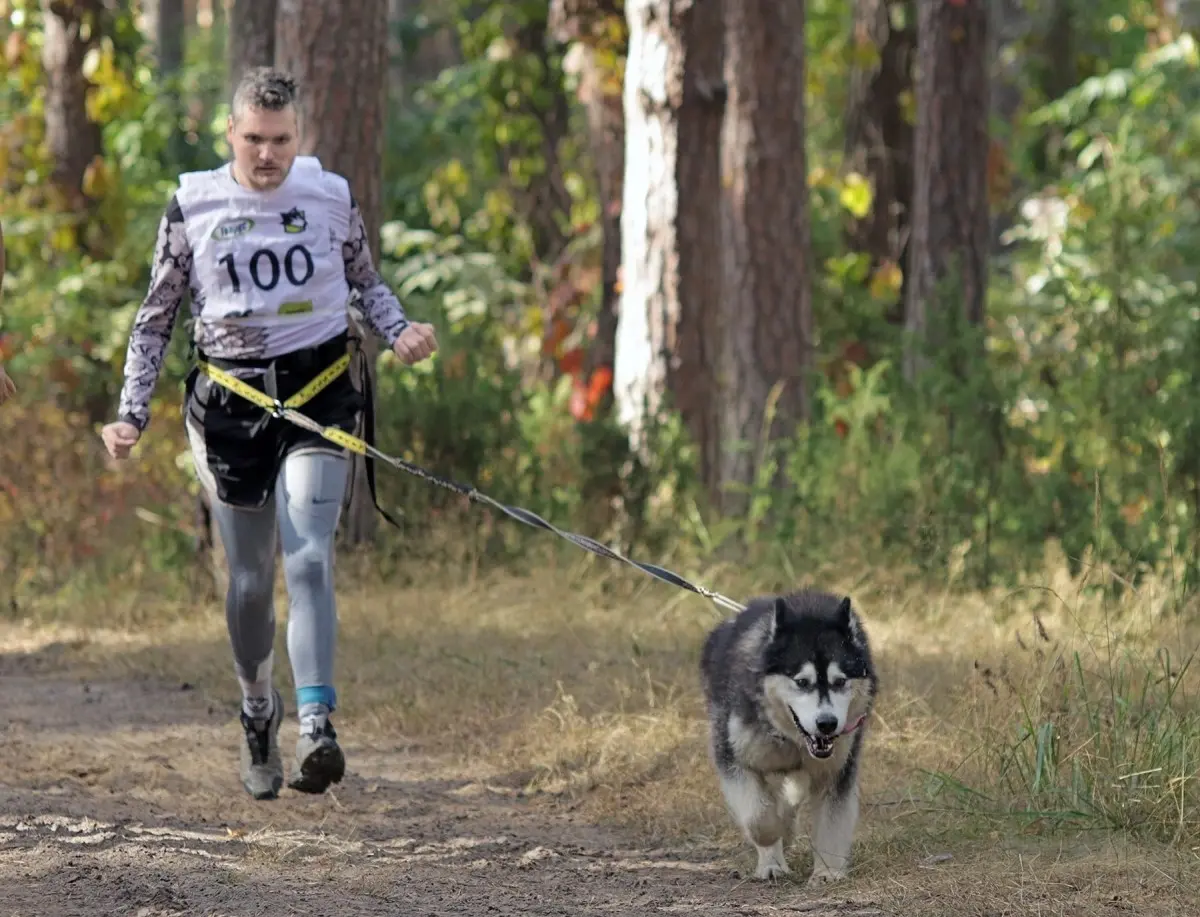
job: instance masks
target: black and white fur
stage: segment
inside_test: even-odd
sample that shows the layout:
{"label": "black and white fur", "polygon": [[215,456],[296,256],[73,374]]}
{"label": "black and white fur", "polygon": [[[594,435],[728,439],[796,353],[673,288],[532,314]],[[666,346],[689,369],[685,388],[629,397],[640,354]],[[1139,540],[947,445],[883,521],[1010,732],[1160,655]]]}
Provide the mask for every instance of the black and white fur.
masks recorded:
{"label": "black and white fur", "polygon": [[710,753],[727,806],[736,823],[757,851],[756,879],[771,879],[790,873],[784,853],[801,802],[808,796],[812,809],[811,836],[815,861],[809,884],[822,884],[846,876],[859,813],[858,771],[868,718],[874,704],[878,683],[866,634],[850,599],[813,591],[753,599],[745,610],[717,625],[704,642],[700,670],[710,727]]}

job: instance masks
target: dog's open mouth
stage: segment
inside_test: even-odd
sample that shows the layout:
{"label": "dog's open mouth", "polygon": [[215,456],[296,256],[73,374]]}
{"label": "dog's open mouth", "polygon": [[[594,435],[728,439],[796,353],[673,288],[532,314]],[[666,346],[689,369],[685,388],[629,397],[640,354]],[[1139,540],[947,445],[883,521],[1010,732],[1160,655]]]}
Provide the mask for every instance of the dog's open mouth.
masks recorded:
{"label": "dog's open mouth", "polygon": [[794,712],[790,711],[799,731],[804,737],[808,751],[814,758],[825,759],[832,755],[837,736],[815,736],[806,731]]}

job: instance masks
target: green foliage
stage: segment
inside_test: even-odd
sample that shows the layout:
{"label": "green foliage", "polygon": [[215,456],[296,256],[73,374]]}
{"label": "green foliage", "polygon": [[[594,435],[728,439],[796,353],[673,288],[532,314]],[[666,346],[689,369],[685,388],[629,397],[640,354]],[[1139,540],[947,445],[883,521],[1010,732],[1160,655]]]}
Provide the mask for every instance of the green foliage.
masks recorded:
{"label": "green foliage", "polygon": [[1035,826],[1120,829],[1168,843],[1185,843],[1194,840],[1200,801],[1191,778],[1200,749],[1200,736],[1186,679],[1195,657],[1175,661],[1165,650],[1149,661],[1111,646],[1098,671],[1078,652],[1058,656],[1040,683],[1027,688],[1007,682],[1004,687],[1017,716],[997,724],[982,758],[989,763],[987,790],[966,787],[949,772],[934,773],[935,793],[968,810],[1023,825],[1027,830]]}
{"label": "green foliage", "polygon": [[1196,304],[1199,212],[1191,190],[1200,176],[1196,164],[1200,126],[1194,114],[1200,88],[1200,61],[1192,38],[1184,36],[1126,68],[1088,80],[1038,114],[1037,121],[1061,127],[1074,160],[1057,185],[1028,200],[1012,239],[1022,241],[1010,300],[998,314],[993,350],[1014,388],[1010,416],[1035,503],[1054,510],[1047,521],[1076,557],[1090,543],[1131,572],[1185,557],[1194,576],[1200,548],[1196,540],[1200,492],[1200,441],[1194,417],[1200,320]]}
{"label": "green foliage", "polygon": [[[816,0],[808,5],[810,193],[818,338],[813,422],[788,441],[746,444],[766,457],[745,519],[715,519],[701,510],[694,449],[674,416],[653,431],[653,456],[634,457],[611,416],[573,417],[579,383],[566,359],[586,348],[600,299],[598,201],[581,108],[563,71],[563,49],[546,35],[546,3],[453,3],[419,9],[398,31],[410,54],[433,30],[450,29],[462,59],[394,101],[388,122],[382,269],[413,316],[436,323],[442,350],[437,359],[411,370],[386,357],[379,362],[379,434],[382,447],[568,526],[650,552],[706,557],[733,545],[799,562],[831,550],[827,531],[924,569],[987,580],[1016,578],[1039,559],[1047,539],[1061,542],[1073,562],[1103,561],[1130,583],[1146,571],[1172,570],[1184,592],[1200,569],[1200,432],[1192,415],[1198,387],[1197,234],[1197,53],[1189,38],[1165,43],[1153,4],[1106,1],[1074,16],[1074,55],[1060,71],[1037,29],[1004,51],[1024,55],[1018,120],[1004,132],[1020,187],[1032,188],[993,263],[988,323],[981,329],[956,329],[916,387],[901,378],[904,339],[888,315],[899,297],[903,265],[877,266],[845,245],[844,226],[874,204],[868,184],[842,169],[843,118],[854,46],[849,0]],[[38,3],[9,2],[0,101],[10,113],[0,150],[8,253],[0,347],[23,392],[94,423],[112,414],[130,320],[143,295],[157,222],[179,170],[210,167],[223,157],[223,35],[193,29],[183,70],[165,86],[154,85],[152,60],[127,11],[112,19],[88,63],[93,117],[103,125],[103,153],[87,179],[94,205],[83,222],[45,206],[40,193],[50,168],[41,125],[44,96]],[[406,510],[412,541],[460,504],[415,478],[381,472],[382,499]],[[159,556],[176,558],[189,498],[183,489],[147,509],[166,521]],[[172,418],[185,365],[182,326],[159,387],[158,417]],[[609,80],[620,83],[622,24],[614,20],[603,38]],[[164,447],[162,481],[187,480]],[[567,195],[545,208],[551,178]],[[1064,72],[1070,91],[1047,95]]]}

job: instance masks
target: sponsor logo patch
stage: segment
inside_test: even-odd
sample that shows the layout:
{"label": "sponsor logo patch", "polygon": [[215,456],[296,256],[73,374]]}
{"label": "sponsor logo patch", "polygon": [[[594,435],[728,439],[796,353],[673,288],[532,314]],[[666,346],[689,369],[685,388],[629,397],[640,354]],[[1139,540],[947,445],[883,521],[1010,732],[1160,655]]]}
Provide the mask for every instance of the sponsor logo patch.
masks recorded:
{"label": "sponsor logo patch", "polygon": [[245,218],[225,222],[216,227],[211,236],[213,240],[226,240],[243,234],[250,231],[255,224],[253,219]]}

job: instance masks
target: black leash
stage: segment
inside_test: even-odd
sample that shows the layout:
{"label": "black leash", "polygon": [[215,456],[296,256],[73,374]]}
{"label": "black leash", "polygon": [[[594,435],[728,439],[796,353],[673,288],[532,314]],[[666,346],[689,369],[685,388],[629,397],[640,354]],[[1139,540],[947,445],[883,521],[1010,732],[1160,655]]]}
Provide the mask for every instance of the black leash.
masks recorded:
{"label": "black leash", "polygon": [[[526,525],[552,533],[593,554],[630,565],[661,581],[709,599],[727,610],[736,612],[744,610],[745,606],[728,597],[696,584],[662,566],[634,560],[589,537],[560,529],[528,509],[504,504],[479,491],[476,487],[444,478],[405,460],[382,452],[374,446],[374,423],[369,409],[364,431],[366,439],[362,444],[365,450],[368,479],[375,506],[388,522],[399,529],[395,520],[381,508],[375,499],[374,466],[375,459],[439,487],[464,497],[473,503],[487,505]],[[324,434],[326,429],[309,417],[286,407],[279,415],[303,427]]]}
{"label": "black leash", "polygon": [[[503,504],[471,486],[441,477],[407,461],[384,453],[375,447],[372,386],[364,364],[364,391],[368,406],[364,420],[365,441],[338,428],[323,426],[297,409],[343,371],[350,359],[344,355],[285,403],[258,390],[225,371],[206,363],[198,364],[214,380],[267,411],[271,416],[287,420],[353,452],[365,456],[368,482],[376,508],[390,524],[399,529],[398,523],[380,507],[376,498],[373,460],[378,460],[444,489],[450,490],[474,503],[485,504],[524,524],[550,532],[591,553],[630,565],[661,581],[709,599],[730,611],[743,611],[745,606],[721,594],[700,586],[661,566],[633,560],[591,538],[560,529],[529,510]],[[360,349],[360,357],[365,361],[365,353]]]}

